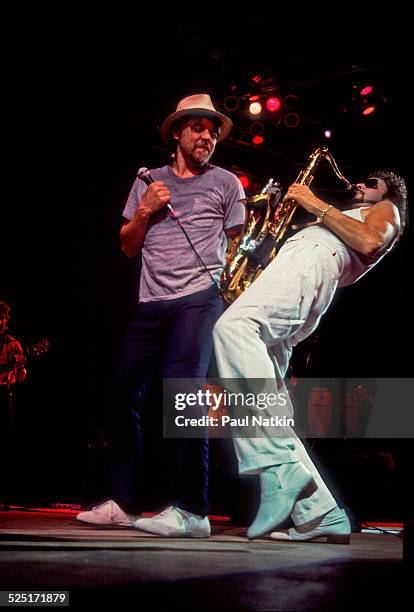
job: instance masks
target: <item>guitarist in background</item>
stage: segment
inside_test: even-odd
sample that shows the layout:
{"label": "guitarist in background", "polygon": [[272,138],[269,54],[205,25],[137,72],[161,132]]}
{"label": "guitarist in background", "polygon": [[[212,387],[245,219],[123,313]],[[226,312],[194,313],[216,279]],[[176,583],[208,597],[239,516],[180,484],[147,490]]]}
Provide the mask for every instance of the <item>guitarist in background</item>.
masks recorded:
{"label": "guitarist in background", "polygon": [[25,358],[22,348],[19,342],[7,333],[8,323],[10,319],[11,309],[7,303],[0,300],[0,501],[0,508],[6,510],[10,507],[9,500],[12,491],[13,475],[11,470],[13,463],[13,385],[23,382],[26,377]]}
{"label": "guitarist in background", "polygon": [[21,345],[15,338],[6,333],[10,318],[11,310],[6,302],[0,300],[0,385],[11,385],[17,382],[23,382],[26,377],[25,361],[26,361]]}

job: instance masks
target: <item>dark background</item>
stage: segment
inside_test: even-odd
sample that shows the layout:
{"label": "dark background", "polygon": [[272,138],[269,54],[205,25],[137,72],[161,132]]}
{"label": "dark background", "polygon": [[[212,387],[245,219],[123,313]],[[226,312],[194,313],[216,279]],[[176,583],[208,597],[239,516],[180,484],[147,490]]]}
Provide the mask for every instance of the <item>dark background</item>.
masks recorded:
{"label": "dark background", "polygon": [[[118,233],[122,209],[139,167],[162,165],[167,158],[156,129],[183,96],[208,91],[221,111],[225,96],[255,91],[250,77],[257,73],[276,82],[282,97],[294,92],[300,99],[301,125],[295,130],[265,122],[266,140],[261,148],[231,139],[216,148],[215,163],[248,175],[260,186],[272,175],[286,187],[295,177],[312,149],[323,142],[323,128],[334,130],[329,146],[345,176],[354,181],[377,167],[391,168],[406,177],[409,191],[411,186],[408,129],[409,121],[406,16],[397,6],[388,15],[368,10],[366,16],[348,6],[348,14],[294,8],[256,14],[252,8],[226,15],[209,7],[162,11],[158,9],[119,14],[101,9],[91,16],[67,7],[57,14],[34,11],[11,21],[9,108],[4,120],[11,134],[8,158],[14,163],[6,179],[12,189],[4,201],[1,222],[1,297],[13,306],[12,332],[26,347],[44,337],[50,338],[51,351],[30,367],[28,379],[17,395],[18,444],[11,460],[15,464],[17,500],[28,503],[88,501],[99,491],[106,454],[105,412],[109,380],[121,336],[135,302],[134,278],[137,264],[120,255]],[[321,324],[313,355],[313,376],[405,377],[411,372],[410,228],[393,253],[356,285],[338,292],[334,305]],[[319,447],[321,455],[344,475],[350,466],[361,474],[359,483],[343,482],[354,502],[371,478],[391,478],[379,455],[384,449],[397,455],[402,442],[360,441],[355,445],[339,440]],[[379,109],[372,117],[362,117],[352,97],[354,84],[373,83],[378,93]],[[222,466],[230,447],[213,457],[213,506],[226,511],[220,496],[227,468]],[[314,183],[321,188],[330,183],[329,169]],[[297,351],[296,362],[300,372],[306,347]],[[310,123],[311,113],[322,116],[321,124]],[[246,126],[245,118],[234,115],[234,123]]]}

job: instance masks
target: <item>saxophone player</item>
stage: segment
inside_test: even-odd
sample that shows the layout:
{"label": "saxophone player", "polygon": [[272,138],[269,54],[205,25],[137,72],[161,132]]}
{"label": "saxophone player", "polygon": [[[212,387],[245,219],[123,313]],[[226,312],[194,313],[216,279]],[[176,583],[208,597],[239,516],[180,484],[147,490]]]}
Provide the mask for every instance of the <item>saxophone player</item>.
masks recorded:
{"label": "saxophone player", "polygon": [[[342,212],[331,203],[319,199],[307,186],[295,183],[287,190],[285,199],[293,199],[303,208],[317,217],[318,223],[301,230],[287,240],[273,261],[258,278],[230,307],[220,318],[214,328],[215,353],[220,376],[224,379],[244,379],[244,389],[252,379],[273,379],[277,388],[283,385],[293,347],[311,334],[330,305],[337,288],[353,284],[381,260],[392,248],[403,232],[406,217],[407,193],[404,180],[391,171],[375,171],[356,185],[351,207]],[[248,529],[248,538],[256,538],[272,532],[291,514],[295,527],[287,533],[272,533],[271,538],[307,541],[323,536],[328,542],[349,543],[350,525],[347,515],[338,505],[293,429],[283,437],[273,437],[268,434],[261,437],[233,437],[240,474],[260,474],[261,499],[257,516]]]}

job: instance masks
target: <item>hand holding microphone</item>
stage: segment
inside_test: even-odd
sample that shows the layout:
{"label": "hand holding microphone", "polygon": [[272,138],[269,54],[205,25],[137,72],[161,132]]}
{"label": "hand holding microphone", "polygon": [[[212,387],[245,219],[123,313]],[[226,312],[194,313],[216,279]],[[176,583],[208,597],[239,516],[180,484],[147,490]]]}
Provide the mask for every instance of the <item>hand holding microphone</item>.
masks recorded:
{"label": "hand holding microphone", "polygon": [[140,168],[137,174],[138,178],[144,181],[148,185],[148,189],[144,195],[142,202],[142,206],[148,210],[152,214],[157,212],[166,206],[170,212],[171,216],[175,217],[175,212],[170,202],[171,198],[170,191],[162,181],[155,181],[147,168]]}
{"label": "hand holding microphone", "polygon": [[172,206],[170,200],[171,196],[169,190],[162,181],[154,181],[148,169],[144,167],[138,170],[137,177],[142,180],[148,185],[148,189],[144,195],[142,205],[148,209],[152,213],[162,209],[165,205],[168,209],[170,214],[182,232],[200,264],[220,293],[220,287],[201,257],[193,244],[191,239]]}

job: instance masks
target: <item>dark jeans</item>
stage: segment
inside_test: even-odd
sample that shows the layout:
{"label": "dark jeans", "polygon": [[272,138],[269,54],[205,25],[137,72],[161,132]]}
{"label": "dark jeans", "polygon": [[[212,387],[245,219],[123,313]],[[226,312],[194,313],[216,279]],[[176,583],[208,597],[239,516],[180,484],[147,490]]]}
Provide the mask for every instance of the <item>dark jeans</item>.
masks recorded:
{"label": "dark jeans", "polygon": [[[116,418],[113,424],[114,453],[111,467],[112,497],[127,511],[142,510],[142,470],[143,448],[142,415],[146,394],[153,378],[202,378],[206,376],[212,352],[212,329],[225,306],[214,285],[208,289],[188,296],[171,300],[139,304],[125,336],[115,377],[114,396]],[[171,486],[173,503],[183,509],[204,516],[208,510],[208,436],[200,439],[186,439],[166,440],[172,453],[171,460],[174,470]],[[160,405],[145,408],[160,411]]]}

